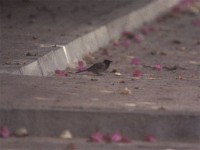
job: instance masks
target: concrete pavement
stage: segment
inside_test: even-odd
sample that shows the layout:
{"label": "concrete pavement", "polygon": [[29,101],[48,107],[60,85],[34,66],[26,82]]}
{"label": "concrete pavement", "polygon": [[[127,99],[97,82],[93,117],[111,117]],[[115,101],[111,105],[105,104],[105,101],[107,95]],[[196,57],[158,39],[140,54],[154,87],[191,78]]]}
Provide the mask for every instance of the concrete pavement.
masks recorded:
{"label": "concrete pavement", "polygon": [[[68,147],[67,143],[75,143],[76,148],[89,149],[136,149],[140,150],[151,149],[156,149],[160,150],[169,149],[177,149],[198,150],[200,138],[200,109],[199,105],[200,93],[199,47],[200,31],[199,26],[193,23],[199,19],[199,13],[195,13],[191,11],[187,11],[183,13],[171,13],[160,19],[144,26],[155,28],[152,32],[145,35],[139,41],[134,38],[121,37],[120,40],[109,44],[90,56],[92,63],[106,59],[110,59],[114,61],[108,71],[103,76],[96,76],[87,72],[79,74],[74,73],[77,69],[67,69],[68,77],[61,77],[57,74],[50,77],[18,76],[7,74],[0,74],[0,122],[15,130],[21,127],[26,127],[29,132],[29,137],[25,138],[10,138],[1,140],[0,145],[5,149],[30,149],[32,150],[40,148],[47,149],[73,149],[73,147]],[[121,131],[125,135],[133,139],[133,143],[129,144],[99,144],[86,142],[89,136],[97,130],[107,133],[111,133]],[[76,137],[70,141],[65,141],[58,139],[61,132],[67,129]],[[139,140],[143,141],[145,135],[155,135],[157,142],[149,144],[145,142],[134,142]],[[135,70],[141,71],[141,76],[137,77],[133,77]],[[141,29],[132,31],[133,35],[141,35]],[[133,58],[139,59],[139,65],[133,64]],[[88,66],[91,65],[87,58],[85,60]],[[156,64],[163,67],[155,69]],[[117,71],[121,75],[113,73],[113,70]],[[127,88],[132,92],[123,92]]]}
{"label": "concrete pavement", "polygon": [[113,0],[109,1],[96,0],[92,2],[87,0],[83,1],[75,1],[69,0],[65,3],[61,0],[56,2],[47,0],[43,1],[34,0],[28,1],[16,0],[18,1],[1,1],[2,9],[1,18],[2,22],[1,27],[1,50],[0,73],[8,73],[28,75],[47,76],[53,74],[55,69],[64,69],[67,67],[75,67],[78,61],[87,53],[96,51],[101,47],[107,45],[109,41],[120,36],[121,32],[125,30],[132,30],[153,19],[157,16],[163,13],[176,4],[179,0],[162,1],[152,0],[130,1],[132,0],[117,1]]}

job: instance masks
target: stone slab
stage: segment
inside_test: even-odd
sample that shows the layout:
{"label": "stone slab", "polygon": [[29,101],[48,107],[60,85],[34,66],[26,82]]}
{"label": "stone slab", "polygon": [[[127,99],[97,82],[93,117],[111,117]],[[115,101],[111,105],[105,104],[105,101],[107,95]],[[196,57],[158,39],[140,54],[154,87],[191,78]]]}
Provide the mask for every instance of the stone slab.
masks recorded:
{"label": "stone slab", "polygon": [[131,143],[126,144],[122,143],[95,143],[87,142],[87,139],[76,139],[65,140],[57,138],[51,138],[45,137],[47,138],[24,137],[26,138],[13,138],[5,139],[0,141],[0,145],[3,150],[36,150],[40,149],[57,150],[70,150],[75,149],[82,150],[86,150],[90,149],[95,150],[103,150],[101,149],[108,150],[137,150],[199,150],[200,146],[199,144],[191,143],[180,143],[170,142],[172,143],[166,142],[160,142],[150,143],[146,142],[134,141]]}

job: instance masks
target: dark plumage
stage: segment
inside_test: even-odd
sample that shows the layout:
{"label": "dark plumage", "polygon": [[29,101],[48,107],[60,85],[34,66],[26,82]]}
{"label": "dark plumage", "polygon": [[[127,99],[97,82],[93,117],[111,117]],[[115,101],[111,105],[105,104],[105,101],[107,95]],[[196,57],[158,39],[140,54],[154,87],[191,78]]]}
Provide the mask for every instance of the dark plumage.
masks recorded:
{"label": "dark plumage", "polygon": [[94,64],[90,67],[85,70],[76,72],[77,73],[88,71],[96,74],[99,75],[103,72],[107,70],[110,65],[111,62],[113,62],[109,60],[105,60],[102,62],[96,63]]}

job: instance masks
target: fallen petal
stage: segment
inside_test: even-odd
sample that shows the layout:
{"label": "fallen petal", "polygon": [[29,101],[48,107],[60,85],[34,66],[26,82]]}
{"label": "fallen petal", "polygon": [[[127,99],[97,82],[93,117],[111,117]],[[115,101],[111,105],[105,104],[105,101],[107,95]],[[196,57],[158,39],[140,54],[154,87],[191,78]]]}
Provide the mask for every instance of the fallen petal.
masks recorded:
{"label": "fallen petal", "polygon": [[162,66],[160,64],[156,64],[154,67],[154,69],[156,69],[158,71],[162,70]]}
{"label": "fallen petal", "polygon": [[93,142],[99,142],[97,143],[102,142],[104,141],[104,135],[100,132],[96,132],[94,133],[90,136],[90,140]]}
{"label": "fallen petal", "polygon": [[155,136],[151,135],[147,135],[146,137],[145,135],[145,141],[150,142],[155,142],[156,140]]}
{"label": "fallen petal", "polygon": [[139,70],[135,70],[133,73],[133,77],[142,77],[143,75],[143,73]]}
{"label": "fallen petal", "polygon": [[1,126],[0,129],[0,137],[5,138],[7,138],[11,136],[11,132],[9,128],[5,126]]}
{"label": "fallen petal", "polygon": [[59,76],[68,76],[68,73],[64,70],[55,70],[55,74]]}
{"label": "fallen petal", "polygon": [[134,36],[134,40],[137,42],[142,42],[144,40],[144,36],[142,34],[138,34]]}
{"label": "fallen petal", "polygon": [[121,134],[117,132],[111,135],[111,141],[114,142],[121,142],[123,138]]}
{"label": "fallen petal", "polygon": [[86,69],[85,64],[83,61],[78,61],[78,71],[84,71]]}
{"label": "fallen petal", "polygon": [[136,65],[140,65],[141,63],[140,59],[136,58],[133,58],[131,62],[132,64]]}
{"label": "fallen petal", "polygon": [[197,19],[195,20],[192,21],[193,26],[200,27],[200,19]]}
{"label": "fallen petal", "polygon": [[122,47],[123,45],[127,50],[131,45],[131,41],[129,40],[124,40],[126,41],[122,41],[121,45],[122,43]]}

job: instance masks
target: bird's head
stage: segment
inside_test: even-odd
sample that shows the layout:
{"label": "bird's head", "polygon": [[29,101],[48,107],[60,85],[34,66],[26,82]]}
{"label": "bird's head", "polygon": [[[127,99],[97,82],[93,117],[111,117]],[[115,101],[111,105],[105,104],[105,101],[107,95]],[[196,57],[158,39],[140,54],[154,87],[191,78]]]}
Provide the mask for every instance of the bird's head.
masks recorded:
{"label": "bird's head", "polygon": [[104,60],[104,63],[108,65],[111,65],[109,64],[113,61],[109,60]]}

